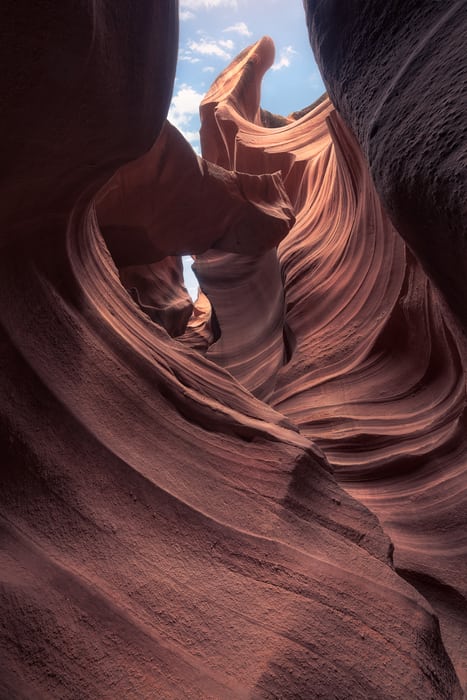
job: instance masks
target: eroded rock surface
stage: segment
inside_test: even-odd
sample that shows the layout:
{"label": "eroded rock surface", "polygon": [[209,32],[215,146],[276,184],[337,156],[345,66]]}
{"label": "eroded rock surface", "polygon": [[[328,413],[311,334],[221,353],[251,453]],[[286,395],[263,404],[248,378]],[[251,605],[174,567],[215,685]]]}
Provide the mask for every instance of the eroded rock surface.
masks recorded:
{"label": "eroded rock surface", "polygon": [[369,164],[376,187],[395,225],[443,293],[466,330],[467,326],[467,128],[467,74],[465,38],[467,30],[467,4],[462,0],[419,2],[415,0],[388,3],[383,0],[355,0],[344,4],[338,0],[305,0],[311,41],[332,101],[355,133]]}
{"label": "eroded rock surface", "polygon": [[[215,83],[204,104],[203,161],[198,161],[176,131],[165,123],[176,55],[176,2],[32,7],[26,23],[23,7],[9,2],[0,11],[11,30],[4,45],[9,67],[1,79],[12,100],[2,114],[2,128],[13,135],[10,157],[1,163],[6,198],[1,210],[2,256],[0,257],[0,698],[461,698],[460,686],[430,603],[392,568],[392,544],[374,514],[352,492],[381,516],[418,583],[419,572],[436,579],[432,553],[433,525],[443,512],[451,529],[442,532],[449,546],[446,580],[455,598],[461,595],[462,487],[465,450],[461,441],[465,385],[455,331],[437,313],[437,292],[409,255],[381,209],[358,147],[328,102],[272,131],[261,125],[260,78],[274,59],[272,42],[266,39],[245,50]],[[207,267],[210,255],[233,261],[245,274],[252,323],[257,313],[257,358],[248,339],[234,339],[246,330],[239,314],[231,314],[225,296],[212,292],[214,311],[203,296],[179,341],[187,315],[177,260],[166,258],[180,253],[202,253],[196,265]],[[175,210],[169,198],[176,168],[186,164],[188,190],[180,184],[180,192],[222,202],[222,220],[216,226],[209,208]],[[390,323],[399,323],[409,337],[412,318],[431,343],[420,364],[421,379],[412,379],[419,350],[391,345]],[[407,511],[404,490],[426,499],[420,520]],[[403,455],[423,454],[423,469],[409,471]],[[408,412],[432,404],[405,433]],[[423,526],[432,539],[417,550],[417,537]],[[60,76],[66,75],[71,86],[63,99]],[[402,463],[391,463],[398,437]],[[364,427],[376,442],[365,452]],[[456,515],[440,507],[451,495]],[[347,490],[338,485],[323,446]],[[457,466],[446,446],[457,444]],[[30,147],[14,159],[22,138]],[[245,304],[242,288],[232,303]],[[387,499],[380,475],[388,477]],[[63,140],[52,141],[57,125]]]}
{"label": "eroded rock surface", "polygon": [[146,155],[120,169],[99,195],[97,203],[98,218],[105,240],[118,267],[156,262],[170,255],[199,254],[210,248],[244,254],[259,254],[276,246],[288,232],[294,219],[279,173],[252,174],[228,170],[197,156],[185,139],[170,123],[166,122],[160,135],[153,147]]}
{"label": "eroded rock surface", "polygon": [[[391,223],[380,203],[358,144],[327,98],[300,117],[271,130],[257,118],[259,88],[246,85],[248,80],[259,82],[263,72],[252,73],[249,56],[239,57],[216,82],[202,103],[202,134],[209,134],[208,153],[216,154],[212,135],[216,133],[223,166],[255,172],[258,165],[267,172],[281,166],[284,184],[295,210],[296,223],[277,251],[285,292],[284,326],[293,340],[293,353],[274,376],[274,390],[267,400],[321,447],[332,464],[339,482],[378,516],[395,545],[395,562],[402,575],[420,587],[440,615],[443,633],[464,684],[467,680],[467,620],[466,613],[467,549],[467,422],[465,373],[466,361],[461,329],[445,310],[442,298]],[[227,301],[218,290],[213,296],[225,348],[234,349],[237,338],[245,335],[244,315],[233,312],[238,299]],[[270,51],[267,38],[251,49],[252,54]],[[263,336],[262,351],[274,347],[275,335]],[[216,361],[232,367],[231,355],[217,352]],[[220,145],[229,142],[227,135],[234,135],[235,148],[227,154]],[[217,260],[216,276],[219,289],[223,289],[223,271]],[[257,307],[259,324],[265,316],[260,299]],[[257,348],[258,367],[268,368]],[[264,288],[259,274],[256,279],[258,289]],[[227,86],[221,94],[219,84]]]}

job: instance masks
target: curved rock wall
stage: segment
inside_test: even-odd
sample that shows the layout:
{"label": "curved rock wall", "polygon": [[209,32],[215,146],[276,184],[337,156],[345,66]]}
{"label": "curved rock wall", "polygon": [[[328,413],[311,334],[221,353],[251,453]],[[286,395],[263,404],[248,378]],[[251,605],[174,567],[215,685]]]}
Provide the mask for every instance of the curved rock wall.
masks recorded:
{"label": "curved rock wall", "polygon": [[[461,595],[463,443],[454,436],[463,419],[464,386],[455,332],[439,317],[436,294],[385,218],[353,138],[325,102],[299,120],[270,131],[261,125],[260,78],[273,59],[273,45],[267,38],[245,51],[219,79],[205,101],[204,162],[197,159],[165,120],[170,94],[176,44],[176,2],[116,2],[111,5],[70,3],[33,8],[26,23],[22,6],[7,2],[0,12],[10,31],[2,48],[16,64],[16,83],[9,63],[2,79],[11,99],[1,125],[12,137],[11,159],[3,161],[2,252],[0,259],[0,443],[2,458],[0,498],[0,698],[297,698],[461,698],[460,686],[429,602],[393,569],[392,545],[373,512],[338,485],[321,443],[347,486],[384,518],[414,582],[440,580],[430,552],[416,546],[422,525],[399,507],[388,510],[390,499],[434,495],[421,510],[431,534],[433,512],[444,513],[450,599],[438,585],[439,598],[451,611]],[[246,326],[219,293],[212,312],[203,296],[179,341],[186,311],[177,262],[165,256],[201,251],[218,242],[225,262],[236,251],[246,273],[251,318],[259,318],[253,339],[234,339]],[[191,209],[180,212],[167,196],[178,171],[192,174],[193,191],[206,194],[198,203],[199,240]],[[423,380],[413,386],[414,357],[406,318],[414,318],[431,343],[419,363]],[[412,444],[424,467],[411,472],[390,463],[399,436],[403,456]],[[404,390],[419,410],[432,398],[432,441],[428,410],[404,432]],[[405,345],[394,348],[387,336],[391,323],[401,324]],[[65,102],[59,78],[76,77]],[[447,458],[446,445],[457,445],[458,464]],[[212,212],[221,200],[223,217],[215,227]],[[440,510],[455,489],[455,510]],[[375,444],[366,454],[362,425]],[[18,49],[20,35],[37,59]],[[239,357],[239,383],[231,366]],[[442,398],[447,378],[453,390]],[[235,303],[247,305],[242,291]],[[377,411],[384,403],[389,419]]]}
{"label": "curved rock wall", "polygon": [[[358,144],[327,99],[300,118],[273,130],[244,117],[258,113],[256,104],[244,104],[259,94],[261,71],[238,73],[244,59],[241,55],[206,95],[202,106],[203,130],[218,134],[219,143],[230,143],[228,167],[255,172],[259,164],[267,173],[280,165],[284,183],[293,205],[297,222],[277,250],[285,289],[285,320],[294,346],[289,360],[274,376],[275,389],[267,399],[322,448],[344,488],[376,513],[395,545],[395,562],[400,572],[428,596],[440,615],[443,633],[464,683],[467,679],[466,655],[467,506],[466,502],[467,428],[465,365],[462,332],[444,311],[444,303],[421,267],[392,226],[381,205]],[[242,315],[232,327],[231,319],[234,303],[212,296],[225,346],[234,348],[235,338],[244,333]],[[267,38],[251,49],[253,55],[270,51]],[[263,337],[263,349],[272,346],[273,335]],[[230,359],[217,353],[216,360],[229,366]],[[217,281],[222,288],[222,269],[217,270]],[[229,86],[222,95],[218,88],[219,82]],[[264,315],[260,301],[257,307],[259,321]],[[256,89],[246,87],[249,80],[257,82]]]}
{"label": "curved rock wall", "polygon": [[354,132],[368,161],[376,187],[399,233],[403,236],[440,289],[466,330],[467,324],[467,291],[465,281],[467,274],[467,128],[466,122],[467,74],[465,39],[467,28],[467,6],[464,0],[418,2],[414,0],[389,2],[382,0],[355,0],[343,4],[337,0],[305,0],[311,42],[332,101]]}

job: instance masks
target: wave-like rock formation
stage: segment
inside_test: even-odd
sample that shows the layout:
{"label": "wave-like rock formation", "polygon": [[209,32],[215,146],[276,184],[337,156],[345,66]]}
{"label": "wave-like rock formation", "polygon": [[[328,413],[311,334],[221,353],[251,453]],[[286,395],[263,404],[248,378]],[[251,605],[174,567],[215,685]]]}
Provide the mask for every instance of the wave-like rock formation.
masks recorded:
{"label": "wave-like rock formation", "polygon": [[[254,172],[281,169],[285,187],[295,208],[296,224],[277,250],[285,291],[285,320],[294,347],[288,363],[274,373],[275,387],[267,401],[287,416],[326,453],[342,486],[376,513],[395,545],[395,561],[402,574],[424,591],[441,617],[444,637],[464,683],[467,679],[467,488],[467,425],[465,363],[461,331],[452,320],[448,324],[442,299],[391,224],[379,201],[357,142],[326,99],[299,119],[272,130],[263,125],[257,95],[264,66],[255,58],[259,53],[267,64],[270,45],[265,40],[227,69],[204,99],[201,110],[207,155],[220,158],[223,166]],[[234,348],[237,336],[247,333],[241,302],[224,303],[222,290],[210,294],[222,332],[224,347]],[[262,357],[275,347],[276,335],[263,335]],[[216,354],[216,360],[231,368],[233,359]],[[256,287],[261,290],[268,281],[257,274]],[[264,308],[257,306],[258,324],[265,316]],[[277,313],[282,312],[282,298],[276,302]],[[230,143],[230,151],[222,150],[223,143]],[[223,276],[220,269],[217,278],[219,288]]]}
{"label": "wave-like rock formation", "polygon": [[285,321],[285,298],[280,266],[275,248],[259,256],[236,255],[214,251],[198,256],[193,267],[214,310],[219,328],[219,339],[208,348],[207,357],[225,367],[237,380],[257,397],[267,400],[271,395],[275,386],[277,373],[287,360],[288,336]]}
{"label": "wave-like rock formation", "polygon": [[467,274],[467,132],[466,115],[467,93],[466,38],[467,28],[467,5],[464,0],[388,2],[384,0],[356,0],[346,3],[335,0],[305,0],[310,38],[332,101],[355,133],[369,164],[376,187],[399,233],[403,236],[441,290],[466,330],[467,326],[467,295],[465,281]]}
{"label": "wave-like rock formation", "polygon": [[[393,227],[380,203],[358,144],[326,98],[300,118],[273,129],[263,125],[258,99],[261,76],[268,59],[270,44],[265,40],[231,65],[210,89],[201,106],[207,156],[219,158],[224,166],[254,172],[258,166],[267,172],[281,167],[285,187],[294,206],[297,222],[277,251],[285,292],[285,319],[294,348],[288,362],[274,375],[274,389],[267,401],[290,418],[299,429],[323,449],[344,488],[376,513],[395,545],[395,564],[403,575],[427,595],[440,616],[444,637],[464,684],[467,680],[467,425],[465,361],[461,331],[453,320],[447,321],[442,299]],[[223,336],[223,347],[235,348],[235,339],[246,332],[245,317],[237,312],[252,294],[246,289],[244,301],[227,301],[221,291],[210,293]],[[274,347],[275,335],[271,333],[255,351],[259,362]],[[233,371],[231,356],[211,355]],[[217,289],[224,290],[224,270],[218,266]],[[283,302],[272,295],[270,300],[280,314]],[[261,291],[268,282],[258,276],[255,283]],[[258,304],[258,324],[264,319],[264,309]],[[226,258],[226,269],[233,266]]]}
{"label": "wave-like rock formation", "polygon": [[[196,157],[166,119],[173,79],[177,38],[176,2],[83,4],[66,1],[28,9],[8,1],[0,12],[6,34],[2,92],[9,97],[0,122],[11,138],[2,167],[0,290],[1,385],[0,390],[0,696],[3,700],[39,698],[207,698],[459,698],[464,619],[453,614],[463,594],[465,422],[465,383],[455,327],[443,320],[436,292],[384,215],[358,146],[328,101],[278,128],[263,127],[259,102],[260,79],[273,60],[273,43],[266,38],[242,53],[214,84],[203,105],[203,160]],[[201,295],[191,317],[176,255],[196,253],[196,268],[210,300]],[[393,567],[391,542],[376,515],[394,539],[396,560],[408,582]],[[229,303],[227,265],[237,272]],[[425,598],[434,589],[440,607]]]}

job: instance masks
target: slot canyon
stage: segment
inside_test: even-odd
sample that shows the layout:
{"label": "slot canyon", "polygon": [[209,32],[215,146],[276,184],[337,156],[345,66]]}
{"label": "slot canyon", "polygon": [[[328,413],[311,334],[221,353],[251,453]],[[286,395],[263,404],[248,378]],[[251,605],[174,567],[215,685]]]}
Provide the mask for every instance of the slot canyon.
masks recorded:
{"label": "slot canyon", "polygon": [[[304,0],[303,20],[327,90],[320,99],[285,117],[261,108],[261,84],[276,57],[273,40],[266,36],[244,48],[213,81],[200,103],[200,156],[168,118],[177,62],[179,10],[177,0],[72,0],[33,2],[5,0],[0,9],[2,159],[0,211],[0,700],[293,700],[461,700],[467,696],[467,50],[466,1]],[[193,302],[183,280],[182,256],[191,255],[201,291]]]}

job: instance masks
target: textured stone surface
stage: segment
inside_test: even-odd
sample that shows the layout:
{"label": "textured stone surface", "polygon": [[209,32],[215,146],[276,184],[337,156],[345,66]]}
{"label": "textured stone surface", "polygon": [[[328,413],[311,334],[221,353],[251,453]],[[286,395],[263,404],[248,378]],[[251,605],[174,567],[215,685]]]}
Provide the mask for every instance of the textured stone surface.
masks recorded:
{"label": "textured stone surface", "polygon": [[[440,616],[444,636],[464,684],[467,680],[467,624],[466,611],[467,549],[467,421],[465,371],[466,362],[462,331],[444,310],[442,299],[393,227],[381,206],[358,144],[326,98],[296,120],[290,118],[281,128],[265,128],[255,116],[248,122],[243,115],[258,115],[257,105],[249,100],[260,92],[249,87],[237,60],[206,96],[201,107],[204,130],[210,135],[209,148],[215,153],[212,134],[217,132],[218,144],[229,143],[227,135],[235,134],[235,147],[224,166],[255,172],[258,165],[267,172],[281,166],[285,186],[295,210],[296,223],[277,251],[285,293],[284,329],[290,339],[288,358],[274,374],[267,401],[287,416],[326,453],[341,484],[376,513],[395,544],[395,562],[401,573],[427,595]],[[235,303],[216,291],[211,294],[224,341],[212,358],[228,367],[232,366],[231,350],[244,334],[244,314],[234,314]],[[277,337],[270,333],[256,350],[257,374],[268,366],[264,359]],[[216,276],[219,291],[233,263],[226,257],[224,273],[217,257]],[[258,271],[254,281],[261,290],[268,279]],[[264,313],[260,296],[257,308],[257,323],[263,323]],[[252,53],[270,50],[266,39]],[[255,327],[254,310],[249,306],[250,324]],[[224,94],[219,94],[218,83],[229,85]],[[247,73],[249,80],[261,80],[259,74]],[[245,385],[254,391],[255,385],[244,378]],[[229,349],[223,358],[222,347]]]}
{"label": "textured stone surface", "polygon": [[[27,23],[22,6],[7,2],[0,12],[9,29],[2,50],[17,63],[1,75],[3,95],[12,93],[0,122],[14,144],[1,169],[7,195],[1,208],[0,305],[0,620],[0,695],[2,699],[184,698],[461,698],[461,690],[431,605],[392,566],[392,544],[374,514],[340,486],[320,445],[332,456],[338,476],[379,514],[395,497],[381,492],[379,475],[395,452],[424,454],[422,467],[402,483],[396,464],[390,464],[389,485],[404,483],[396,498],[434,496],[422,509],[424,522],[396,506],[385,520],[417,585],[422,572],[428,587],[437,574],[426,542],[409,561],[418,527],[431,534],[433,512],[448,548],[450,600],[437,588],[442,603],[458,603],[463,579],[458,553],[464,546],[462,525],[463,443],[458,441],[458,466],[444,449],[462,421],[465,389],[455,331],[438,316],[437,295],[385,217],[354,140],[327,103],[274,131],[262,126],[258,95],[262,75],[273,60],[273,45],[267,38],[240,55],[214,85],[205,102],[203,132],[204,161],[199,161],[165,120],[173,75],[176,44],[176,2],[115,2],[111,5],[67,3],[33,6]],[[253,320],[257,313],[257,363],[250,338],[235,339],[235,322],[245,334],[245,323],[218,294],[212,310],[202,295],[179,341],[188,312],[175,254],[201,251],[225,241],[195,264],[222,287],[220,262],[239,252],[236,264],[245,275]],[[193,166],[193,193],[206,182],[207,193],[220,192],[225,218],[217,233],[207,208],[199,212],[199,241],[180,211],[171,156]],[[404,391],[421,414],[413,441],[406,437]],[[402,313],[408,343],[395,348],[386,335]],[[365,420],[383,440],[369,448],[375,463],[365,462]],[[418,363],[424,379],[413,379],[415,359],[429,340],[434,350]],[[440,521],[439,494],[456,502]],[[59,73],[76,80],[65,92],[55,84]],[[411,323],[425,340],[411,352]],[[275,291],[269,300],[261,292],[264,282]],[[169,231],[152,214],[155,206],[163,217]],[[220,265],[209,274],[209,255]],[[242,289],[234,303],[246,305]],[[64,139],[53,140],[59,125]]]}
{"label": "textured stone surface", "polygon": [[463,324],[467,328],[467,65],[465,39],[467,28],[467,4],[462,0],[419,2],[415,0],[388,2],[384,0],[354,0],[344,3],[337,0],[305,0],[310,38],[332,101],[354,132],[368,161],[376,187],[397,229],[417,255]]}
{"label": "textured stone surface", "polygon": [[101,229],[112,256],[119,267],[157,262],[169,255],[204,252],[207,248],[215,248],[240,254],[258,254],[275,247],[287,233],[294,221],[289,202],[278,173],[254,174],[230,171],[198,157],[179,131],[167,121],[158,139],[147,155],[120,169],[98,196],[97,211]]}

